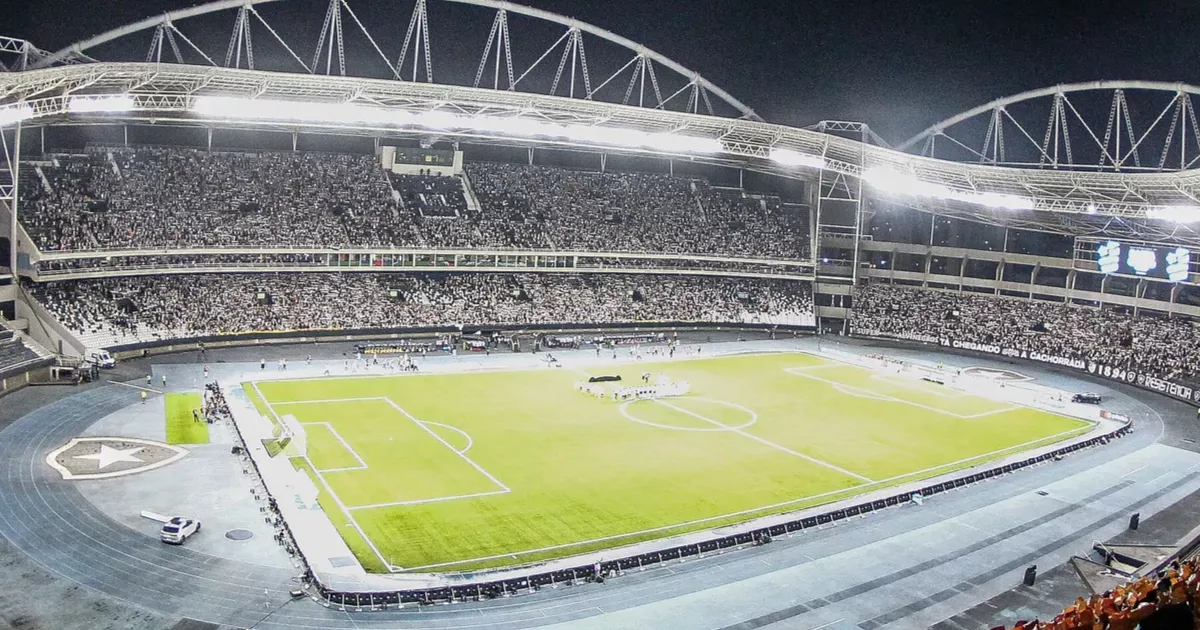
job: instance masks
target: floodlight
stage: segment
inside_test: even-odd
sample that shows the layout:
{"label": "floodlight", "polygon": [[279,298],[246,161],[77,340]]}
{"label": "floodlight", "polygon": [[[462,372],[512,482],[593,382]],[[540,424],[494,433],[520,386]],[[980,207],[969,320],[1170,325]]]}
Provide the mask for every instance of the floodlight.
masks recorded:
{"label": "floodlight", "polygon": [[1147,209],[1146,214],[1148,218],[1169,220],[1179,223],[1191,223],[1200,221],[1200,207],[1188,205],[1176,205],[1174,206],[1155,206]]}
{"label": "floodlight", "polygon": [[629,148],[647,148],[680,153],[717,153],[724,149],[719,140],[671,133],[648,133],[633,129],[580,125],[567,125],[515,116],[507,117],[470,116],[440,111],[413,112],[346,103],[316,103],[232,97],[201,96],[196,98],[191,108],[193,112],[213,117],[269,119],[350,124],[371,124],[419,128],[437,131],[462,131],[496,133],[532,138],[550,138]]}
{"label": "floodlight", "polygon": [[19,104],[0,107],[0,127],[30,119],[34,116],[34,110],[28,105],[23,103]]}
{"label": "floodlight", "polygon": [[947,187],[940,185],[921,181],[914,176],[888,167],[873,167],[864,171],[862,177],[867,183],[888,193],[909,196],[921,196],[948,199],[953,195],[953,191]]}
{"label": "floodlight", "polygon": [[940,184],[925,182],[910,174],[886,167],[873,167],[863,172],[862,179],[872,186],[891,194],[960,201],[996,209],[1027,210],[1034,210],[1036,206],[1034,199],[1014,195],[954,189]]}
{"label": "floodlight", "polygon": [[991,208],[1017,210],[1034,210],[1036,206],[1034,199],[1019,196],[990,192],[955,191],[954,198],[967,202],[986,206]]}
{"label": "floodlight", "polygon": [[127,112],[133,110],[135,105],[133,97],[129,95],[106,95],[102,96],[72,96],[68,102],[68,113],[108,113]]}
{"label": "floodlight", "polygon": [[770,152],[770,159],[773,161],[785,166],[794,166],[807,167],[821,169],[825,168],[826,162],[824,158],[819,156],[801,153],[790,149],[780,148],[773,148]]}

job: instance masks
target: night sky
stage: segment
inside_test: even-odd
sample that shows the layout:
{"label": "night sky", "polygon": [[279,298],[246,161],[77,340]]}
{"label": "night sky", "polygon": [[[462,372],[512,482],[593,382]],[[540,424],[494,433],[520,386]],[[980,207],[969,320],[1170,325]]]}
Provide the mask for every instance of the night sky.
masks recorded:
{"label": "night sky", "polygon": [[[864,120],[890,141],[899,141],[944,118],[997,97],[1060,83],[1105,79],[1140,79],[1200,83],[1200,3],[1186,0],[835,0],[820,2],[790,0],[526,0],[524,4],[579,18],[635,40],[696,70],[757,110],[766,120],[804,126],[823,119]],[[93,34],[154,14],[197,4],[191,0],[0,0],[0,33],[29,39],[41,48],[53,50]],[[483,9],[466,9],[431,0],[435,77],[471,83],[494,13]],[[307,59],[311,58],[326,5],[325,0],[290,0],[261,8],[263,14]],[[398,53],[412,5],[411,0],[351,0],[351,4],[391,57]],[[510,20],[518,66],[529,65],[561,32],[561,27],[544,28],[514,17]],[[233,12],[213,23],[181,22],[180,28],[210,53],[223,57]],[[586,39],[595,83],[619,67],[628,57]],[[100,57],[143,57],[151,35],[146,31],[124,46],[113,46]],[[260,68],[281,51],[256,24],[255,45]],[[347,29],[347,46],[368,65],[374,61],[364,41]],[[555,52],[543,70],[552,75],[559,56]],[[461,49],[449,44],[469,33]],[[378,65],[364,74],[379,75]]]}

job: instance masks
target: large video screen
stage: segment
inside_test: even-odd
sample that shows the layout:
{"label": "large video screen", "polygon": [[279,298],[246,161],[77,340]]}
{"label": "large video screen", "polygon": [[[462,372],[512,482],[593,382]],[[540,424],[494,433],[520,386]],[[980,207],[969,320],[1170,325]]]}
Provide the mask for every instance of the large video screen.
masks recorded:
{"label": "large video screen", "polygon": [[448,150],[402,147],[397,147],[394,160],[396,164],[431,166],[452,166],[454,162],[455,152],[452,150]]}
{"label": "large video screen", "polygon": [[1191,259],[1191,252],[1183,248],[1155,247],[1129,244],[1116,241],[1109,241],[1100,244],[1097,249],[1097,259],[1101,272],[1107,274],[1120,274],[1164,279],[1174,282],[1187,281]]}

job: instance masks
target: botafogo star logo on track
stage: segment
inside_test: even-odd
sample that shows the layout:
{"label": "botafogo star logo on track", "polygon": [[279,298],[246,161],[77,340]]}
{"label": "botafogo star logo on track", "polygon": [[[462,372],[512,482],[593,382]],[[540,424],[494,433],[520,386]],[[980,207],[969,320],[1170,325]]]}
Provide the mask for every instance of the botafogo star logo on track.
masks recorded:
{"label": "botafogo star logo on track", "polygon": [[137,438],[109,437],[84,437],[71,439],[67,444],[47,454],[46,463],[61,474],[63,479],[72,480],[105,479],[153,470],[174,463],[189,453],[183,448],[154,441]]}

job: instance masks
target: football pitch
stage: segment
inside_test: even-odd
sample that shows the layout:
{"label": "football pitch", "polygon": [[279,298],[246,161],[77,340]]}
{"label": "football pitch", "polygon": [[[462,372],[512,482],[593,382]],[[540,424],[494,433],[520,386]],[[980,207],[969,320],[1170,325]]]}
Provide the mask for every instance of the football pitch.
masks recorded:
{"label": "football pitch", "polygon": [[574,387],[588,375],[568,368],[535,370],[322,378],[247,383],[244,388],[262,414],[275,418],[292,416],[305,430],[305,452],[291,461],[315,481],[321,505],[367,571],[467,571],[556,558],[727,525],[775,513],[786,512],[948,472],[1088,432],[1091,425],[1081,420],[968,394],[943,386],[795,352],[591,367],[589,373],[622,376],[622,386],[640,384],[643,371],[691,383],[691,392],[681,397],[623,402],[590,395]]}

